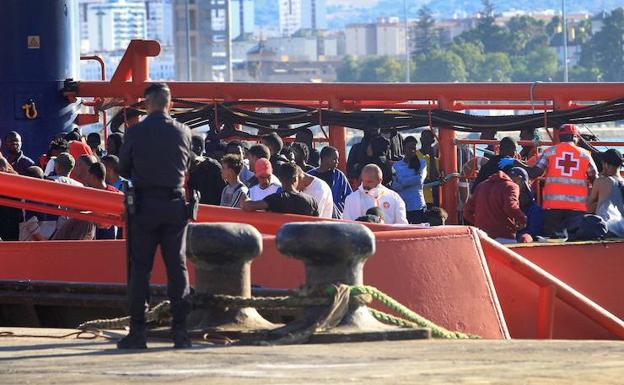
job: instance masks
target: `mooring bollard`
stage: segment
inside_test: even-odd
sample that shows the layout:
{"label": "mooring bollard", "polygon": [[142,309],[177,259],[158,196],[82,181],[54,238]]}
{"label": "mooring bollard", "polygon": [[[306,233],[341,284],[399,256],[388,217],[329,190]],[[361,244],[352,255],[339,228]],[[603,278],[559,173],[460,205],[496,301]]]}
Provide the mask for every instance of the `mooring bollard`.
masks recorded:
{"label": "mooring bollard", "polygon": [[[195,265],[195,290],[197,294],[216,294],[247,297],[251,298],[251,285],[250,270],[252,260],[262,253],[262,236],[254,227],[246,224],[228,223],[198,223],[188,225],[187,240],[187,256]],[[260,315],[255,308],[235,308],[227,309],[220,306],[211,305],[194,310],[189,319],[190,329],[213,330],[254,330],[271,328],[276,327]]]}
{"label": "mooring bollard", "polygon": [[[277,248],[284,255],[303,261],[305,265],[306,277],[306,286],[323,289],[334,284],[363,285],[363,269],[366,259],[375,253],[375,243],[374,234],[366,227],[360,224],[354,223],[322,222],[285,223],[280,229],[276,237]],[[383,330],[389,327],[374,319],[364,304],[352,303],[349,310],[339,326],[349,329],[358,330]],[[308,316],[314,318],[322,309],[316,307],[308,310]]]}

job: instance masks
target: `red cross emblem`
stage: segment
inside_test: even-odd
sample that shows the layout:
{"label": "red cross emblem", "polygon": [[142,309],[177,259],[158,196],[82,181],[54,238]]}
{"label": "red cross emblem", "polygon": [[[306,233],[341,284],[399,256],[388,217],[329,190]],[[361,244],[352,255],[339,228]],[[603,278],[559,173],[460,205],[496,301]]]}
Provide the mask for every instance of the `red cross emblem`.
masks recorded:
{"label": "red cross emblem", "polygon": [[574,172],[580,170],[580,160],[574,157],[574,153],[570,152],[562,152],[561,156],[556,158],[555,163],[555,167],[561,171],[561,175],[568,177],[572,176]]}

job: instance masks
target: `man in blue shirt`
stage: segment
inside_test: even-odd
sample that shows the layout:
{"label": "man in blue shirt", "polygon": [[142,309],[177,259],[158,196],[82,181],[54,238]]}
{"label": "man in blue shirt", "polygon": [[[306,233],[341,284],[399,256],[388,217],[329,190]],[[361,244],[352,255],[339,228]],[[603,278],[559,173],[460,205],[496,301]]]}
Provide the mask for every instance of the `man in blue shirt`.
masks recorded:
{"label": "man in blue shirt", "polygon": [[114,155],[107,155],[102,158],[102,162],[105,166],[106,170],[106,184],[112,186],[116,189],[125,192],[125,187],[124,183],[128,180],[120,176],[120,171],[119,158]]}
{"label": "man in blue shirt", "polygon": [[393,178],[392,187],[401,197],[405,201],[408,222],[412,224],[427,223],[429,219],[426,212],[427,206],[425,200],[423,189],[423,185],[427,175],[427,165],[426,160],[417,156],[417,139],[412,136],[407,136],[404,141],[404,158],[400,161],[394,164],[395,174]]}
{"label": "man in blue shirt", "polygon": [[4,136],[3,143],[3,153],[9,163],[15,171],[21,175],[25,174],[27,169],[35,164],[33,160],[23,154],[21,149],[22,143],[21,137],[16,131],[11,131]]}
{"label": "man in blue shirt", "polygon": [[337,149],[331,146],[326,146],[321,150],[320,157],[320,166],[317,168],[309,171],[308,174],[319,178],[327,183],[331,188],[334,205],[334,212],[333,217],[338,219],[342,218],[346,197],[353,192],[347,178],[343,172],[337,169],[339,158],[339,153]]}

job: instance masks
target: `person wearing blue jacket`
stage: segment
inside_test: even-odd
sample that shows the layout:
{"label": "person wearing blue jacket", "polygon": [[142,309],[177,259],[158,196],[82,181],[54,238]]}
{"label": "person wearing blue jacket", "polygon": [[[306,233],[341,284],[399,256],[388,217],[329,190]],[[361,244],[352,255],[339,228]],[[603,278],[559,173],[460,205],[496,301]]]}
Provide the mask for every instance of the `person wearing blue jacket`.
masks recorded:
{"label": "person wearing blue jacket", "polygon": [[423,191],[423,185],[427,175],[427,167],[426,160],[417,156],[417,147],[418,141],[414,136],[409,136],[404,139],[404,158],[396,163],[394,165],[395,174],[392,183],[392,189],[396,191],[405,202],[406,206],[408,222],[412,224],[428,223],[427,208]]}
{"label": "person wearing blue jacket", "polygon": [[337,149],[331,146],[325,146],[320,153],[320,166],[308,172],[308,174],[319,178],[327,183],[331,188],[334,205],[333,218],[342,219],[344,208],[346,197],[353,192],[347,178],[343,172],[338,169],[339,153]]}

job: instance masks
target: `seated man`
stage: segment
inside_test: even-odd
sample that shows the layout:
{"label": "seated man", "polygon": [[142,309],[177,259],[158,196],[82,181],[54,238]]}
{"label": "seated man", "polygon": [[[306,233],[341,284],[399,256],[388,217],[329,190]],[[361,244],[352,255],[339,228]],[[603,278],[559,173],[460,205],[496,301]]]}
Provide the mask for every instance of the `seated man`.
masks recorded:
{"label": "seated man", "polygon": [[448,213],[442,207],[433,206],[427,210],[428,222],[431,226],[444,226],[448,217]]}
{"label": "seated man", "polygon": [[367,210],[366,215],[356,218],[355,222],[356,221],[359,222],[374,223],[383,224],[384,222],[384,214],[382,210],[378,207],[371,207],[371,208]]}
{"label": "seated man", "polygon": [[[282,191],[267,196],[261,200],[247,200],[241,204],[244,211],[250,211],[265,210],[273,212],[285,213],[312,216],[319,216],[318,206],[315,200],[310,196],[297,190],[299,179],[299,168],[295,165],[290,163],[286,163],[281,166],[280,180],[282,185]],[[258,165],[256,163],[256,173],[258,169]]]}
{"label": "seated man", "polygon": [[530,188],[528,173],[523,168],[517,167],[512,167],[507,173],[512,180],[519,186],[519,199],[520,207],[527,217],[527,226],[518,232],[517,237],[525,242],[530,242],[542,234],[543,230],[543,209],[538,205]]}
{"label": "seated man", "polygon": [[249,198],[253,201],[259,201],[272,194],[277,192],[281,185],[279,182],[275,183],[273,173],[273,167],[269,160],[265,158],[260,158],[255,161],[254,168],[255,175],[258,183],[249,189]]}
{"label": "seated man", "polygon": [[337,149],[330,146],[326,146],[321,150],[320,157],[320,166],[317,168],[310,171],[309,174],[319,178],[327,183],[331,189],[334,206],[334,213],[333,217],[338,219],[342,218],[344,207],[344,203],[348,195],[352,193],[352,190],[348,180],[344,173],[338,169],[339,153]]}
{"label": "seated man", "polygon": [[384,214],[384,220],[386,224],[408,224],[406,216],[406,207],[404,202],[400,196],[395,192],[382,185],[383,176],[382,171],[376,164],[368,164],[362,169],[361,176],[361,184],[358,189],[353,192],[346,198],[345,202],[343,219],[354,220],[362,216],[366,215],[367,210],[373,207],[380,207]]}
{"label": "seated man", "polygon": [[92,155],[82,155],[75,159],[75,166],[72,171],[70,175],[72,179],[84,185],[88,185],[88,179],[89,169],[94,163],[98,162],[97,158]]}
{"label": "seated man", "polygon": [[319,216],[325,218],[333,218],[334,206],[331,189],[324,181],[314,176],[307,174],[298,166],[297,167],[299,175],[297,190],[307,194],[314,198],[318,205],[319,212]]}
{"label": "seated man", "polygon": [[67,152],[63,152],[58,155],[55,159],[54,164],[54,175],[49,177],[49,179],[60,183],[83,187],[83,184],[71,178],[70,175],[75,166],[75,160],[72,155]]}
{"label": "seated man", "polygon": [[125,192],[124,182],[128,180],[120,176],[120,167],[119,158],[114,155],[107,155],[102,158],[102,162],[106,169],[106,184],[111,186],[120,191]]}
{"label": "seated man", "polygon": [[602,176],[595,180],[591,193],[588,200],[588,210],[592,213],[594,213],[606,221],[608,231],[613,235],[620,237],[624,237],[624,180],[620,175],[620,169],[623,163],[623,158],[620,152],[615,149],[610,149],[601,154],[602,172]]}
{"label": "seated man", "polygon": [[222,192],[220,205],[222,206],[238,208],[248,193],[248,188],[240,181],[240,173],[243,166],[243,161],[240,155],[228,154],[221,159],[222,171],[222,177],[227,184],[224,188]]}
{"label": "seated man", "polygon": [[464,218],[487,233],[490,237],[495,239],[501,243],[516,243],[516,230],[524,228],[527,222],[527,218],[520,208],[519,195],[519,187],[507,174],[502,171],[498,171],[476,187],[464,208]]}
{"label": "seated man", "polygon": [[[119,190],[106,183],[106,169],[103,163],[99,162],[95,162],[89,169],[88,173],[87,186],[93,188],[117,193],[121,193]],[[117,227],[110,225],[103,225],[97,224],[97,229],[95,235],[95,239],[116,239],[118,236]]]}

